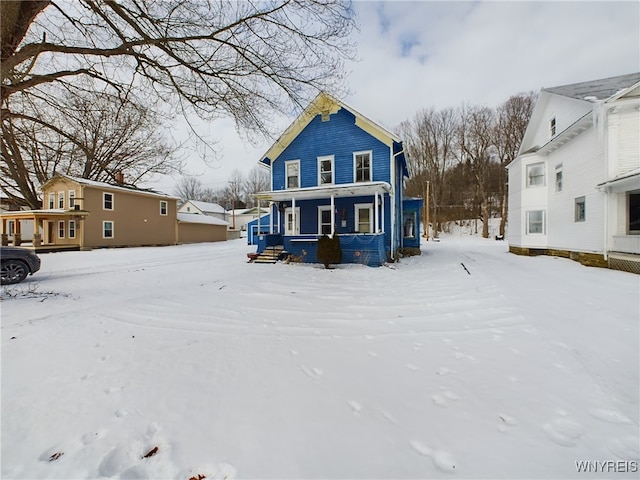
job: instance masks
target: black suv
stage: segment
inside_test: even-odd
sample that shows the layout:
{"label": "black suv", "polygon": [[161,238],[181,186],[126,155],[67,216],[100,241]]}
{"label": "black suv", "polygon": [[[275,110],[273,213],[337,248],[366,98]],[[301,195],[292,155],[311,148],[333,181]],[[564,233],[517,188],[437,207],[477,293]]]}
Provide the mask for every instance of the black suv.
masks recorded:
{"label": "black suv", "polygon": [[8,285],[21,282],[30,274],[37,272],[40,268],[41,260],[33,251],[27,249],[16,247],[8,247],[0,246],[1,278],[1,285]]}

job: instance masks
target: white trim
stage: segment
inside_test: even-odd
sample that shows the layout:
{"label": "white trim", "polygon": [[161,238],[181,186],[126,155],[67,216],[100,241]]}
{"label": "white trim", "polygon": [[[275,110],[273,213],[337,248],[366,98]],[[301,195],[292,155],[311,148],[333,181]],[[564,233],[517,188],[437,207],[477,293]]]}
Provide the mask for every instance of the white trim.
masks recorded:
{"label": "white trim", "polygon": [[[336,210],[330,205],[319,205],[317,208],[318,212],[317,225],[317,231],[318,235],[323,235],[322,228],[322,212],[326,211],[333,212]],[[333,235],[333,231],[334,227],[332,223],[335,215],[331,214],[330,225],[329,223],[330,231],[327,235]]]}
{"label": "white trim", "polygon": [[[77,226],[75,220],[69,220],[68,223],[68,231],[67,229],[69,239],[75,239],[76,237],[76,230]],[[73,225],[73,228],[70,227]]]}
{"label": "white trim", "polygon": [[369,213],[369,232],[362,232],[365,233],[374,233],[373,214],[373,203],[359,203],[354,205],[354,231],[360,233],[359,226],[359,210],[368,209]]}
{"label": "white trim", "polygon": [[69,190],[68,193],[68,202],[69,208],[70,210],[74,209],[75,205],[75,189],[73,190]]}
{"label": "white trim", "polygon": [[[539,209],[537,210],[527,210],[525,213],[525,229],[526,235],[532,235],[537,236],[542,235],[546,235],[546,211],[543,209]],[[542,212],[542,232],[530,232],[530,212]]]}
{"label": "white trim", "polygon": [[[530,163],[525,166],[525,188],[540,188],[546,186],[546,161],[539,161],[537,162]],[[542,168],[542,175],[536,175],[534,178],[542,177],[542,184],[531,184],[530,181],[531,178],[529,174],[530,168],[539,166],[543,167]]]}
{"label": "white trim", "polygon": [[392,188],[390,184],[386,182],[357,182],[359,183],[341,184],[330,186],[302,188],[303,189],[280,190],[261,192],[251,195],[255,198],[259,198],[263,200],[282,201],[287,201],[293,198],[300,199],[324,199],[333,195],[336,197],[343,197],[364,196],[373,195],[376,191],[382,194],[391,192]]}
{"label": "white trim", "polygon": [[65,199],[65,192],[63,191],[59,192],[58,193],[58,208],[60,209],[64,209]]}
{"label": "white trim", "polygon": [[57,237],[59,239],[64,239],[66,236],[66,225],[64,220],[58,220],[57,231],[58,234]]}
{"label": "white trim", "polygon": [[[101,192],[103,193],[102,198],[102,209],[108,211],[113,211],[115,208],[115,196],[113,193],[109,192]],[[111,196],[111,208],[106,208],[105,206],[105,202],[107,194]]]}
{"label": "white trim", "polygon": [[[297,189],[301,188],[301,169],[300,160],[289,160],[284,162],[284,169],[285,167],[284,176],[285,190],[293,189]],[[289,187],[289,180],[288,169],[289,165],[294,165],[292,164],[297,164],[297,183],[298,183],[297,187]]]}
{"label": "white trim", "polygon": [[[286,236],[296,235],[300,235],[300,207],[295,207],[295,200],[292,201],[294,207],[288,207],[285,209],[284,228]],[[293,231],[289,230],[289,225],[288,218],[289,214],[293,214],[292,223],[294,227]]]}
{"label": "white trim", "polygon": [[[360,151],[353,152],[353,183],[365,183],[373,181],[373,150],[364,150]],[[356,161],[356,157],[359,155],[364,155],[367,154],[369,158],[369,180],[363,180],[359,181],[357,180]]]}
{"label": "white trim", "polygon": [[51,210],[55,209],[55,206],[56,196],[55,192],[50,192],[48,195],[48,209]]}
{"label": "white trim", "polygon": [[[317,186],[328,185],[335,185],[335,155],[326,155],[324,156],[317,156]],[[330,161],[331,167],[331,182],[322,183],[322,178],[321,164],[325,161]]]}
{"label": "white trim", "polygon": [[[159,211],[161,216],[167,216],[168,214],[168,202],[165,200],[160,200],[159,203]],[[163,202],[165,205],[165,213],[162,213],[163,207],[162,209]]]}
{"label": "white trim", "polygon": [[[115,238],[115,222],[111,220],[104,220],[102,223],[102,238],[105,239],[111,239]],[[111,223],[111,236],[109,237],[105,235],[105,228],[107,223]]]}

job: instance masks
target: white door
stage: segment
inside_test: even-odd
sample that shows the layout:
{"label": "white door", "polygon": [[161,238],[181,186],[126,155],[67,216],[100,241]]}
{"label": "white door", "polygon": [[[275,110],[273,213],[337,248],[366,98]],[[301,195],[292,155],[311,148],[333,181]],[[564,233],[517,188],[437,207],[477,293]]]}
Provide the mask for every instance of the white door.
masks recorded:
{"label": "white door", "polygon": [[285,210],[285,236],[300,235],[300,208],[298,207],[295,208],[295,216],[293,209],[290,207]]}

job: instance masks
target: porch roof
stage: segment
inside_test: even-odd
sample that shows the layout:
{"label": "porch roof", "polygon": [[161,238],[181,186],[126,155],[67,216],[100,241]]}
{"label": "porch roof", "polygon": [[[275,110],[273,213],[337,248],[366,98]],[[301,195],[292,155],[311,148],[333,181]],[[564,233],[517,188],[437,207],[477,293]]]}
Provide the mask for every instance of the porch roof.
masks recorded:
{"label": "porch roof", "polygon": [[640,168],[638,168],[633,170],[608,181],[601,183],[596,186],[598,189],[611,191],[617,193],[627,191],[631,191],[640,189]]}
{"label": "porch roof", "polygon": [[75,210],[53,209],[43,209],[39,210],[29,210],[7,211],[0,213],[0,217],[8,219],[30,219],[52,217],[65,217],[88,216],[90,212],[83,210]]}
{"label": "porch roof", "polygon": [[277,201],[284,201],[294,199],[314,199],[336,197],[347,197],[360,196],[389,193],[392,190],[390,184],[386,182],[369,182],[365,183],[352,183],[335,185],[319,186],[304,188],[259,192],[252,196],[258,200]]}

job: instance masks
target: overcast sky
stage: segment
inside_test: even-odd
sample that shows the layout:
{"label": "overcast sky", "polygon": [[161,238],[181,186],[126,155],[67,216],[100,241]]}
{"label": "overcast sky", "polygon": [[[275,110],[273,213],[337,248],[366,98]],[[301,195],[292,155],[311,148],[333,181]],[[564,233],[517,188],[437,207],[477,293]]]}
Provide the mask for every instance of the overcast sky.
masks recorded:
{"label": "overcast sky", "polygon": [[[358,47],[358,61],[347,65],[349,95],[341,99],[363,114],[393,131],[400,122],[413,117],[419,109],[433,106],[437,108],[456,107],[464,102],[495,107],[517,93],[640,71],[640,1],[620,2],[602,1],[532,2],[392,1],[386,2],[356,1],[354,5],[361,31],[353,33]],[[239,138],[231,121],[220,120],[208,126],[207,130],[218,142],[218,159],[210,166],[204,164],[195,153],[189,155],[189,173],[198,175],[205,186],[215,188],[224,186],[234,168],[246,175],[272,143],[266,140],[253,145]],[[171,194],[178,178],[163,177],[151,186]],[[283,130],[295,118],[283,119]]]}

